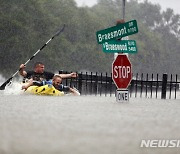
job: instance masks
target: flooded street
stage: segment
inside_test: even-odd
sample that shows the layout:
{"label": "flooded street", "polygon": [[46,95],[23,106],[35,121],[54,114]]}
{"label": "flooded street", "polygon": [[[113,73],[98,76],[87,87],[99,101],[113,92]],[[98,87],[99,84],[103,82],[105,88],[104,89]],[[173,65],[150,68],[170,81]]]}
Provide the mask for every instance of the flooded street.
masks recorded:
{"label": "flooded street", "polygon": [[84,96],[72,97],[74,96],[56,97],[41,96],[21,95],[10,95],[0,93],[0,154],[30,154],[34,153],[39,154],[43,153],[44,154],[93,154],[131,154],[129,153],[142,154],[146,153],[149,154],[170,154],[168,153],[174,154],[179,153],[180,148],[141,148],[140,145],[142,140],[150,139],[154,140],[161,139],[169,139],[180,140],[180,105],[179,100],[164,100],[156,99],[134,98],[130,98],[129,103],[117,103],[115,97]]}
{"label": "flooded street", "polygon": [[0,47],[0,154],[180,154],[180,46],[180,1],[176,0],[167,1],[155,0],[59,0],[1,0],[0,11],[0,32],[1,36]]}

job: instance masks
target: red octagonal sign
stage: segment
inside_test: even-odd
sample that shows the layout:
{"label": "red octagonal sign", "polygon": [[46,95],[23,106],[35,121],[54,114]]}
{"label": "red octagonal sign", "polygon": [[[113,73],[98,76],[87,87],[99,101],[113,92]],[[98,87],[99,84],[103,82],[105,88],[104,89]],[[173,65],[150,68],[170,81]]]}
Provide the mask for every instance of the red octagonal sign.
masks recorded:
{"label": "red octagonal sign", "polygon": [[127,56],[128,55],[120,54],[119,54],[114,61],[112,65],[112,78],[117,87],[117,88],[122,89],[127,89],[128,86],[132,79],[132,67],[130,62]]}

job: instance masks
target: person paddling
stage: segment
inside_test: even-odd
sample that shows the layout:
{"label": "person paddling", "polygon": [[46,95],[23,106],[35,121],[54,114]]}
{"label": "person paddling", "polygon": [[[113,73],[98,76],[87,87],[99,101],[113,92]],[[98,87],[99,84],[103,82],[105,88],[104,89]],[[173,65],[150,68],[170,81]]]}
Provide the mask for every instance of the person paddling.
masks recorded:
{"label": "person paddling", "polygon": [[[55,74],[50,72],[45,71],[45,65],[41,62],[36,62],[34,66],[34,70],[32,71],[25,71],[25,67],[27,67],[23,64],[20,65],[19,74],[25,78],[29,79],[33,79],[35,81],[42,81],[46,80],[47,81],[53,78]],[[66,74],[61,74],[59,75],[63,78],[62,79],[66,78],[70,78],[73,77],[73,78],[77,77],[77,73],[73,72],[72,73]]]}

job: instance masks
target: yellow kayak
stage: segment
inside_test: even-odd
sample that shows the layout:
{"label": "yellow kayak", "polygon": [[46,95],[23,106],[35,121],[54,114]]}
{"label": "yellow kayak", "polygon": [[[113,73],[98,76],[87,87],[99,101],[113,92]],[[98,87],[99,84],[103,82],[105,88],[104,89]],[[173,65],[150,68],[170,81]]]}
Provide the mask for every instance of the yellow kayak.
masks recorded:
{"label": "yellow kayak", "polygon": [[57,96],[64,96],[64,92],[62,92],[54,88],[54,86],[50,85],[46,85],[42,86],[31,86],[24,92],[28,94],[42,95]]}

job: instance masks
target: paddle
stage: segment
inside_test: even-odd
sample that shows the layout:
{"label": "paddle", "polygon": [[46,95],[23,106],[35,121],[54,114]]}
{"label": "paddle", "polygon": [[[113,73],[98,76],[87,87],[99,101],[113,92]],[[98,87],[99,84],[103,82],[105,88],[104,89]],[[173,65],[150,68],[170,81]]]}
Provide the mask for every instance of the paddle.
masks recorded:
{"label": "paddle", "polygon": [[[33,56],[24,63],[25,65],[29,63],[43,48],[53,39],[54,39],[54,37],[58,36],[62,31],[63,33],[63,31],[65,27],[65,23],[62,28],[61,30],[60,28],[60,30],[56,32],[56,34],[52,37],[39,49],[35,52]],[[7,84],[10,83],[11,83],[11,82],[13,78],[20,70],[21,69],[18,70],[6,81],[0,86],[0,90],[4,90]]]}

